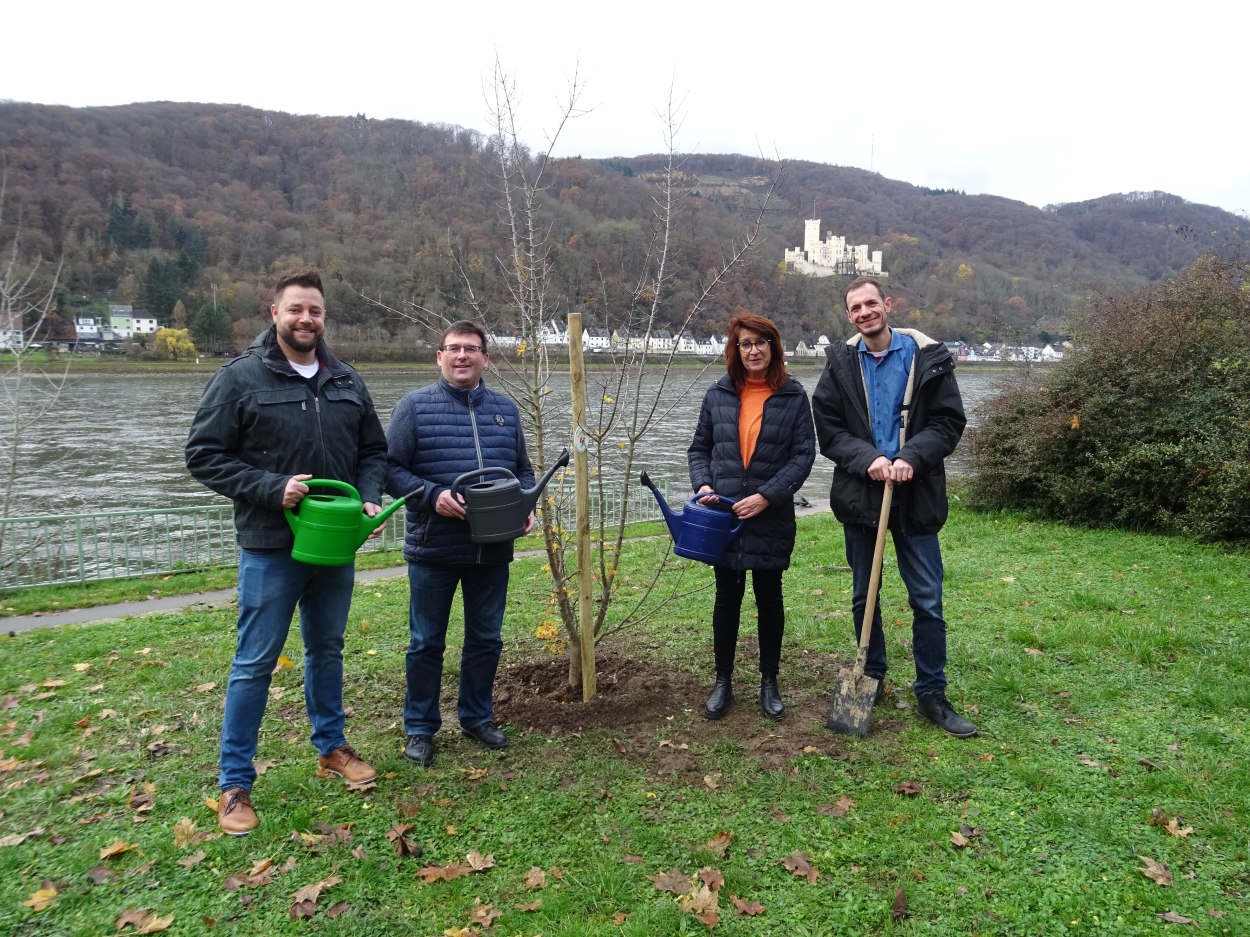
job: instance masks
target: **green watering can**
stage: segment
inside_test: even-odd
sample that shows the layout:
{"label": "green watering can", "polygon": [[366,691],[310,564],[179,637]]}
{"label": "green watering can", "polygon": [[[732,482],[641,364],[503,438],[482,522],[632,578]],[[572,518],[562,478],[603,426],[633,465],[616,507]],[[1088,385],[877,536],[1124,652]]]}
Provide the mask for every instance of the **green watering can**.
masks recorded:
{"label": "green watering can", "polygon": [[285,509],[286,518],[295,536],[291,554],[294,560],[314,565],[331,566],[353,563],[356,552],[372,532],[377,528],[410,497],[419,494],[421,488],[398,499],[372,518],[364,514],[362,500],[356,488],[347,483],[330,479],[309,479],[305,482],[309,487],[333,488],[344,492],[347,496],[324,494],[308,494],[300,501],[298,513],[290,509]]}

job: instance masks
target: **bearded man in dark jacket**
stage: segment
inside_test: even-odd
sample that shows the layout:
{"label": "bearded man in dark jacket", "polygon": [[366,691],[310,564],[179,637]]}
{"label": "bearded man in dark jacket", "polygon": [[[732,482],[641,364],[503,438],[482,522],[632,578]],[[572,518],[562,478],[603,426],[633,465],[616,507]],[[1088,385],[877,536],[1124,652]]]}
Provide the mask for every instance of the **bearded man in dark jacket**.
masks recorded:
{"label": "bearded man in dark jacket", "polygon": [[[812,407],[821,453],[836,463],[831,489],[831,508],[844,526],[847,559],[853,573],[853,614],[857,639],[862,628],[884,486],[894,486],[889,523],[899,569],[913,613],[912,641],[918,714],[957,738],[974,736],[977,727],[954,711],[946,696],[947,628],[942,612],[943,569],[938,534],[948,515],[944,462],[959,443],[966,421],[951,355],[944,345],[915,330],[891,328],[887,321],[892,302],[875,279],[859,277],[843,293],[848,319],[859,334],[826,350],[827,364],[812,396]],[[879,601],[875,604],[865,672],[883,682],[887,664]]]}
{"label": "bearded man in dark jacket", "polygon": [[364,515],[379,514],[387,442],[368,390],[357,372],[331,354],[323,339],[327,311],[319,272],[308,268],[280,279],[270,309],[273,325],[209,380],[192,423],[185,451],[187,469],[201,483],[234,501],[236,535],[240,549],[238,595],[238,641],[227,688],[220,746],[219,825],[230,835],[245,835],[260,824],[249,798],[257,774],[253,763],[272,674],[282,651],[297,603],[305,652],[305,699],[321,773],[341,776],[352,789],[374,784],[377,774],[346,742],[342,696],[344,635],[354,584],[354,563],[326,566],[308,564],[292,558],[293,533],[285,517],[309,492],[308,479],[323,478],[351,484],[362,494]]}

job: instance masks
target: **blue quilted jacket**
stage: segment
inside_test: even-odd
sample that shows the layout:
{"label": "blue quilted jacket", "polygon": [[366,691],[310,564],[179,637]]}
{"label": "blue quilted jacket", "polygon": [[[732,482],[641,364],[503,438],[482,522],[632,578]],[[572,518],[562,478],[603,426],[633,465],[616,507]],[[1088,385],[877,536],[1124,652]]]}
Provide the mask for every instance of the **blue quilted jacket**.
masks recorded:
{"label": "blue quilted jacket", "polygon": [[388,450],[385,490],[394,497],[404,496],[425,484],[423,497],[408,500],[404,554],[407,561],[441,565],[509,563],[513,557],[513,543],[472,544],[467,521],[445,517],[433,510],[439,495],[464,473],[488,467],[502,467],[512,472],[526,490],[535,486],[535,476],[528,455],[517,406],[507,395],[488,389],[483,381],[467,392],[443,379],[408,393],[394,408],[387,431]]}

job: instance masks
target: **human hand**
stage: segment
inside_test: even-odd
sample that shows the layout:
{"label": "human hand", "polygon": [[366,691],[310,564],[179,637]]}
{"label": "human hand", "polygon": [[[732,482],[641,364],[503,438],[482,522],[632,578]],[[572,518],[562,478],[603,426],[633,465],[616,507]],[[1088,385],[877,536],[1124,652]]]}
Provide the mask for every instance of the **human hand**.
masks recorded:
{"label": "human hand", "polygon": [[891,461],[884,456],[880,456],[870,464],[867,474],[869,478],[875,481],[888,482],[891,478]]}
{"label": "human hand", "polygon": [[463,519],[467,516],[463,503],[463,497],[452,493],[451,489],[445,489],[438,495],[435,505],[435,509],[438,514],[450,518]]}
{"label": "human hand", "polygon": [[913,479],[914,475],[914,469],[909,463],[901,459],[896,459],[892,462],[890,475],[891,479],[894,483],[900,483],[907,482]]}
{"label": "human hand", "polygon": [[299,503],[309,493],[309,487],[303,482],[314,477],[309,474],[297,474],[288,479],[282,496],[282,507],[286,509],[294,509]]}
{"label": "human hand", "polygon": [[[372,502],[365,502],[363,505],[363,511],[365,515],[371,518],[376,517],[382,510],[381,506]],[[382,535],[385,524],[380,524],[372,530],[368,536],[368,539],[374,539]]]}
{"label": "human hand", "polygon": [[525,530],[525,534],[529,534],[534,528],[537,522],[536,514],[532,511],[531,511],[527,518]]}
{"label": "human hand", "polygon": [[711,505],[719,502],[719,498],[714,493],[714,489],[709,485],[703,485],[697,490],[696,495],[698,503]]}
{"label": "human hand", "polygon": [[734,514],[740,519],[747,519],[758,515],[769,507],[769,501],[760,494],[756,493],[736,502],[733,508]]}

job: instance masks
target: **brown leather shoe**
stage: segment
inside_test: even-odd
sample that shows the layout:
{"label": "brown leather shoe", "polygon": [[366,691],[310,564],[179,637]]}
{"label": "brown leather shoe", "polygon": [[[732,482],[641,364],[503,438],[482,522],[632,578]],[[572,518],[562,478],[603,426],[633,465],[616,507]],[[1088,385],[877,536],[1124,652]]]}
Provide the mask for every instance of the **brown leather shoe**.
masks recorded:
{"label": "brown leather shoe", "polygon": [[359,758],[355,750],[349,745],[345,744],[325,755],[318,756],[319,776],[336,775],[342,777],[349,789],[357,789],[374,783],[378,776],[376,770]]}
{"label": "brown leather shoe", "polygon": [[259,819],[251,804],[249,791],[241,787],[237,787],[220,792],[218,810],[219,825],[224,832],[233,836],[240,836],[248,834],[259,826]]}

